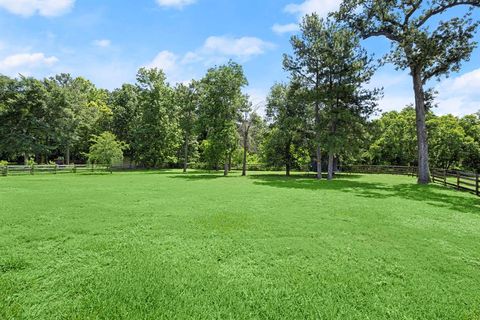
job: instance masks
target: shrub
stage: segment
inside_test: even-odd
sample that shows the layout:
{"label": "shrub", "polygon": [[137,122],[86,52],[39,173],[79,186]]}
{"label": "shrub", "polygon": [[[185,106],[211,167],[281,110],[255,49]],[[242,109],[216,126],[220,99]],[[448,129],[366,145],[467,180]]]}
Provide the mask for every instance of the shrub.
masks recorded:
{"label": "shrub", "polygon": [[123,161],[123,151],[128,148],[128,145],[123,142],[117,140],[115,135],[110,132],[105,132],[98,136],[95,136],[92,140],[93,144],[90,148],[90,151],[88,155],[89,162],[92,163],[101,164],[110,166],[115,163]]}

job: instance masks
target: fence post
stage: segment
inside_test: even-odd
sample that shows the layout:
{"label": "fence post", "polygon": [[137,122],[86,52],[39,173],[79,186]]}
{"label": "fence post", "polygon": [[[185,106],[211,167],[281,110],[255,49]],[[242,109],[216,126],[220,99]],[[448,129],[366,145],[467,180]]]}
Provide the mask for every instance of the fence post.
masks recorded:
{"label": "fence post", "polygon": [[57,174],[57,165],[55,164],[54,170],[54,174]]}
{"label": "fence post", "polygon": [[479,174],[480,173],[476,172],[476,195],[479,196],[480,196],[480,190],[479,186],[480,188]]}
{"label": "fence post", "polygon": [[34,166],[36,165],[32,164],[30,168],[30,174],[33,175],[34,175],[34,169],[35,171]]}
{"label": "fence post", "polygon": [[460,174],[457,170],[457,189],[461,190],[460,189]]}
{"label": "fence post", "polygon": [[448,170],[444,169],[444,185],[447,186],[447,171]]}
{"label": "fence post", "polygon": [[8,168],[9,167],[5,166],[3,167],[2,168],[2,174],[3,176],[7,176]]}
{"label": "fence post", "polygon": [[76,173],[77,172],[76,168],[76,164],[74,162],[73,167],[73,173]]}

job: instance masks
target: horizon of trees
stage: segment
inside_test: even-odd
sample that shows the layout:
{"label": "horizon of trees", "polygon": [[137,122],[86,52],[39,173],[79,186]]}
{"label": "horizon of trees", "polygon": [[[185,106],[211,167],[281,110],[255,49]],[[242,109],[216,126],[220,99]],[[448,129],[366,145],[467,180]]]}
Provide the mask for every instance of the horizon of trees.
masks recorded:
{"label": "horizon of trees", "polygon": [[[225,169],[225,165],[265,164],[272,168],[291,170],[316,170],[316,156],[314,108],[308,101],[308,95],[300,84],[275,84],[268,98],[265,118],[253,111],[247,97],[237,92],[238,98],[235,118],[227,125],[221,123],[219,133],[226,128],[232,129],[218,140],[211,127],[218,121],[206,114],[203,121],[210,124],[201,124],[199,120],[202,100],[198,82],[173,87],[166,84],[163,72],[155,70],[140,70],[142,84],[125,84],[111,92],[97,88],[90,82],[82,78],[73,78],[65,74],[42,80],[27,77],[11,78],[0,75],[0,159],[20,163],[48,163],[52,161],[83,163],[87,161],[95,138],[108,131],[129,148],[123,148],[126,158],[144,167],[175,166],[187,169],[189,163],[203,163],[212,169]],[[367,117],[357,121],[345,121],[347,130],[336,138],[342,149],[334,155],[335,165],[342,164],[400,165],[417,166],[416,145],[415,110],[407,105],[403,110],[385,112],[376,117]],[[480,166],[480,112],[460,117],[449,115],[438,116],[430,109],[426,115],[430,146],[430,162],[433,167],[449,169],[458,168],[476,171]],[[214,143],[225,144],[225,139],[231,139],[233,147],[222,151]],[[143,76],[149,72],[156,81],[145,86]],[[148,103],[150,95],[157,94],[163,96],[154,105]],[[328,145],[324,145],[321,151],[328,155]],[[328,166],[328,158],[321,161],[324,168]]]}
{"label": "horizon of trees", "polygon": [[[425,22],[439,12],[423,8],[421,0],[416,3],[391,3],[388,7],[370,6],[367,0],[353,2],[345,0],[339,13],[326,18],[313,14],[305,16],[300,26],[300,34],[291,37],[293,54],[284,56],[283,69],[290,74],[288,82],[274,84],[267,98],[264,118],[258,113],[242,90],[248,83],[241,65],[232,61],[209,69],[203,78],[186,84],[169,85],[162,70],[142,68],[138,71],[135,84],[125,84],[112,91],[100,89],[87,79],[61,74],[41,80],[21,75],[15,79],[0,74],[0,160],[45,163],[59,161],[67,164],[102,159],[101,151],[108,155],[107,159],[120,159],[119,149],[127,159],[142,167],[178,166],[187,171],[190,163],[203,163],[208,168],[224,171],[227,176],[233,165],[242,165],[242,174],[246,175],[247,163],[262,163],[277,169],[284,168],[288,176],[292,170],[313,170],[321,180],[326,167],[327,179],[333,179],[338,164],[380,164],[419,166],[419,183],[429,183],[429,166],[447,169],[458,168],[478,171],[480,167],[480,112],[459,118],[451,115],[437,116],[433,113],[435,95],[433,91],[424,88],[427,81],[460,69],[461,62],[467,59],[476,45],[471,39],[480,23],[469,20],[471,10],[463,17],[441,23],[433,33],[424,27]],[[365,89],[378,66],[361,44],[362,39],[378,35],[385,36],[396,43],[391,54],[381,63],[392,62],[400,69],[410,69],[414,82],[415,104],[402,110],[383,113],[379,118],[372,118],[378,111],[377,101],[383,94],[381,88]],[[434,0],[440,11],[459,5],[477,6],[476,1],[452,2],[449,6]],[[365,25],[360,22],[367,16],[374,20],[372,25]],[[109,156],[107,146],[117,146],[116,151]],[[398,23],[401,14],[406,14],[408,19]],[[457,33],[452,33],[447,27],[456,28]],[[428,57],[418,54],[428,50]]]}

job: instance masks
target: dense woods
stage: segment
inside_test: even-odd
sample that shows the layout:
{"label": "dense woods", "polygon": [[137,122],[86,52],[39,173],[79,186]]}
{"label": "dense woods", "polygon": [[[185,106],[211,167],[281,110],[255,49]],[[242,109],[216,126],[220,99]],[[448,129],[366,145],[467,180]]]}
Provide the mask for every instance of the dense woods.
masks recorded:
{"label": "dense woods", "polygon": [[[430,9],[404,3],[382,7],[369,5],[369,1],[345,1],[339,13],[324,19],[315,14],[305,16],[300,26],[300,33],[291,38],[292,54],[284,56],[283,68],[289,75],[288,82],[274,84],[263,107],[254,106],[243,90],[248,84],[242,66],[232,61],[209,69],[202,79],[193,80],[187,84],[169,84],[163,70],[140,68],[134,84],[126,84],[112,91],[98,88],[87,79],[61,74],[45,79],[37,79],[20,75],[16,79],[0,75],[0,160],[18,163],[50,163],[121,162],[123,157],[126,164],[143,168],[180,167],[186,171],[191,166],[221,170],[227,175],[233,166],[242,166],[244,176],[250,163],[285,170],[288,176],[292,170],[313,170],[320,180],[326,170],[328,179],[332,179],[339,164],[370,164],[419,166],[419,183],[428,183],[430,166],[447,169],[458,168],[477,171],[480,166],[480,112],[459,118],[452,115],[435,116],[434,92],[424,88],[428,80],[459,70],[462,61],[467,59],[477,44],[471,40],[479,24],[470,19],[471,10],[465,16],[441,23],[436,32],[429,31],[426,22],[435,15],[457,5],[478,6],[476,1],[452,2],[448,5],[434,0]],[[415,105],[405,106],[405,110],[380,113],[376,103],[382,95],[382,88],[366,89],[378,65],[361,44],[361,40],[373,36],[385,36],[395,44],[392,51],[381,63],[392,62],[400,69],[409,69],[413,78]],[[373,21],[366,26],[362,21]]]}
{"label": "dense woods", "polygon": [[[16,163],[33,161],[37,163],[83,163],[88,160],[91,147],[99,139],[112,138],[101,134],[109,131],[122,143],[126,160],[143,167],[177,166],[182,168],[187,163],[201,163],[212,169],[224,169],[232,165],[240,166],[245,160],[251,164],[265,164],[272,168],[291,170],[315,170],[317,153],[317,131],[321,139],[321,153],[328,155],[333,153],[335,162],[346,164],[417,165],[416,146],[415,110],[411,105],[400,111],[387,112],[372,118],[359,114],[357,109],[322,109],[320,126],[315,123],[315,106],[307,89],[298,82],[274,85],[267,99],[264,117],[255,112],[247,97],[240,92],[245,79],[239,65],[233,63],[210,70],[204,80],[174,87],[166,83],[162,70],[139,70],[137,84],[127,84],[111,92],[97,88],[87,80],[63,75],[41,80],[25,77],[14,78],[0,77],[1,102],[0,107],[0,159]],[[440,168],[477,170],[480,166],[480,113],[459,117],[450,115],[436,116],[433,109],[426,113],[426,123],[429,135],[431,165]],[[327,168],[331,157],[323,157],[322,167]],[[334,133],[330,124],[334,115],[337,129]],[[230,89],[230,94],[227,98],[224,93]],[[226,87],[218,89],[218,83]]]}

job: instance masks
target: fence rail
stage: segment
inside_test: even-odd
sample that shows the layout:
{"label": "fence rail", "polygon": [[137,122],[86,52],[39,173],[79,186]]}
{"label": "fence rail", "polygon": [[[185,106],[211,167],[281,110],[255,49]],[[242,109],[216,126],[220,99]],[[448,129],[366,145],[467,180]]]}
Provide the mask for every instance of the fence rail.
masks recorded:
{"label": "fence rail", "polygon": [[[63,173],[92,172],[112,172],[112,170],[126,170],[133,169],[130,165],[129,167],[121,166],[91,165],[72,164],[74,165],[36,165],[28,166],[16,165],[0,166],[0,175],[4,176],[11,175],[59,174]],[[431,171],[432,182],[455,188],[458,190],[470,192],[480,196],[480,179],[478,173],[433,168]],[[384,166],[362,165],[343,165],[338,168],[339,172],[350,173],[387,174],[400,175],[417,176],[418,167],[412,166]],[[264,164],[248,164],[248,171],[260,171],[272,169]],[[233,166],[232,170],[240,170],[242,166]],[[200,163],[193,167],[199,169],[204,168]]]}
{"label": "fence rail", "polygon": [[[480,179],[478,173],[460,171],[456,170],[449,170],[434,168],[431,171],[432,182],[457,189],[457,190],[470,192],[480,197]],[[341,166],[340,171],[348,173],[392,174],[401,175],[417,176],[418,167],[398,166],[380,166],[358,165],[353,165],[351,166]]]}
{"label": "fence rail", "polygon": [[441,184],[455,188],[459,190],[471,192],[480,197],[480,182],[478,173],[466,172],[453,170],[431,169],[432,182]]}
{"label": "fence rail", "polygon": [[358,165],[342,165],[339,169],[340,172],[351,173],[358,173],[381,174],[405,175],[411,176],[417,176],[418,168],[413,166],[390,166]]}
{"label": "fence rail", "polygon": [[111,167],[104,165],[78,165],[75,164],[71,165],[16,165],[0,166],[0,175],[4,176],[13,175],[24,175],[47,174],[55,174],[85,172],[111,172]]}

